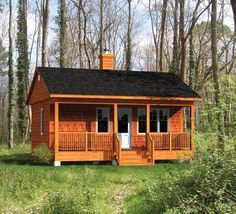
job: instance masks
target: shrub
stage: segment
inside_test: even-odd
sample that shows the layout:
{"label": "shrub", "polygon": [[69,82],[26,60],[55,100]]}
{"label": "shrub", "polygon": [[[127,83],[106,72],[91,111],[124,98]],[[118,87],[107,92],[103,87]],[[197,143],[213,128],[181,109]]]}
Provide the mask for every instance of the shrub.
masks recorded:
{"label": "shrub", "polygon": [[190,170],[183,173],[171,173],[154,183],[151,180],[140,193],[143,202],[141,207],[139,207],[139,213],[142,213],[142,209],[144,209],[146,213],[236,213],[236,158],[234,150],[230,149],[223,151],[216,148],[212,142],[206,150],[202,150],[200,154],[195,156],[195,160],[191,163]]}
{"label": "shrub", "polygon": [[53,155],[51,151],[52,150],[49,150],[47,145],[46,143],[42,143],[38,145],[33,151],[34,159],[39,162],[44,163],[48,163],[52,161],[53,159]]}

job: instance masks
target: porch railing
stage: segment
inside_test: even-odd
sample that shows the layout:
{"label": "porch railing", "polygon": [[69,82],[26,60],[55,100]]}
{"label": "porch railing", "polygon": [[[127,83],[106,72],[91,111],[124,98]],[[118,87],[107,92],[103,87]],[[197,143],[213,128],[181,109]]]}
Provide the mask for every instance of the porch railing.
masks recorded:
{"label": "porch railing", "polygon": [[169,132],[167,133],[150,133],[150,135],[154,143],[154,149],[157,150],[191,150],[191,133],[185,132]]}
{"label": "porch railing", "polygon": [[113,146],[114,150],[114,154],[113,155],[116,160],[120,159],[121,157],[121,145],[118,137],[116,133],[114,133],[114,145]]}
{"label": "porch railing", "polygon": [[152,139],[149,133],[147,133],[146,135],[147,145],[146,143],[147,147],[146,146],[147,150],[147,158],[151,160],[152,161],[154,161],[154,144]]}
{"label": "porch railing", "polygon": [[[108,133],[86,132],[58,132],[58,145],[59,151],[114,151],[114,156],[118,159],[121,155],[121,143],[116,133]],[[192,142],[192,137],[191,133],[185,132],[187,133],[179,132],[169,132],[167,133],[152,133],[141,136],[132,136],[132,148],[141,149],[145,149],[151,156],[151,145],[153,148],[153,150],[192,150],[191,140]],[[49,145],[52,150],[54,147],[54,134],[53,131],[50,135],[50,141]]]}
{"label": "porch railing", "polygon": [[59,145],[59,151],[112,151],[113,149],[113,133],[105,133],[85,132],[59,132],[59,139],[58,137]]}

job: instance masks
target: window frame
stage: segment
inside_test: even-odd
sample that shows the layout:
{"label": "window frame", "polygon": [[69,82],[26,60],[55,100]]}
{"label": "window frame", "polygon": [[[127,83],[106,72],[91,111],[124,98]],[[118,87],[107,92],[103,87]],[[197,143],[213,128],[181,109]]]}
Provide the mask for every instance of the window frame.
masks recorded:
{"label": "window frame", "polygon": [[140,112],[144,110],[145,114],[145,127],[146,125],[146,108],[138,108],[137,111],[137,134],[140,135],[145,135],[147,131],[147,126],[146,128],[146,132],[142,133],[143,132],[139,132],[139,118]]}
{"label": "window frame", "polygon": [[163,111],[167,111],[167,131],[168,133],[170,129],[169,125],[170,121],[169,122],[170,116],[169,118],[170,113],[170,109],[164,108],[157,108],[157,124],[158,122],[157,127],[157,132],[161,133],[160,132],[160,111],[165,110]]}
{"label": "window frame", "polygon": [[[108,107],[97,107],[96,110],[96,132],[99,133],[109,133],[110,131],[110,108]],[[99,132],[98,129],[98,110],[102,109],[100,110],[106,110],[107,112],[108,123],[107,124],[108,128],[107,126],[107,132]]]}
{"label": "window frame", "polygon": [[40,110],[40,135],[44,135],[44,107],[41,107]]}

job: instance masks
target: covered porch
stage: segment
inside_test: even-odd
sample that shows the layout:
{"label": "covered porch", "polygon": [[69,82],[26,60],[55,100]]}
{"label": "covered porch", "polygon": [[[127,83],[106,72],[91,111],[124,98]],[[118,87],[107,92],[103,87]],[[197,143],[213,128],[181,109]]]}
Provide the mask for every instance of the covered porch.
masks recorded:
{"label": "covered porch", "polygon": [[[136,159],[135,162],[139,161],[142,163],[154,164],[156,160],[186,159],[193,155],[194,147],[193,135],[194,131],[194,106],[193,102],[175,102],[165,101],[137,102],[133,103],[129,101],[112,102],[107,100],[106,101],[97,103],[93,101],[89,101],[84,102],[76,100],[55,100],[50,103],[49,147],[54,151],[54,157],[55,161],[107,161],[116,160],[117,164],[122,165],[128,165],[127,159]],[[190,126],[188,130],[184,131],[183,124],[183,107],[189,107],[190,115]],[[133,151],[137,152],[132,155]]]}

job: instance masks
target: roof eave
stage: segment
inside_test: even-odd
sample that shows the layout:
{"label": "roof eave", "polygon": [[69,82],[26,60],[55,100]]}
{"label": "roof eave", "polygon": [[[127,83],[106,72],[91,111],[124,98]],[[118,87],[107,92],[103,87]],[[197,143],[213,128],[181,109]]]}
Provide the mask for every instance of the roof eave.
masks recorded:
{"label": "roof eave", "polygon": [[183,97],[164,97],[146,96],[123,96],[99,95],[91,95],[73,94],[50,94],[50,98],[74,98],[95,99],[119,99],[128,100],[132,99],[143,100],[151,100],[149,101],[157,100],[174,101],[202,101],[202,98],[198,97],[199,98]]}

